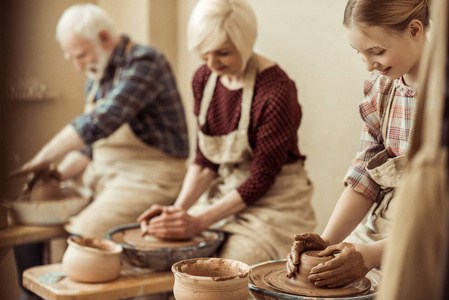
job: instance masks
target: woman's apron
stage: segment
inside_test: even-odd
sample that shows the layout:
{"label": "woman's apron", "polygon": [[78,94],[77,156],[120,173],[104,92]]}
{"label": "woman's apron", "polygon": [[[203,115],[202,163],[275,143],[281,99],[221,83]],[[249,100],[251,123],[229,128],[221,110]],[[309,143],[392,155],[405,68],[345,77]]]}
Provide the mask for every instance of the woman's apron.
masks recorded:
{"label": "woman's apron", "polygon": [[376,202],[373,207],[363,221],[357,227],[346,240],[347,242],[358,243],[366,243],[380,240],[388,237],[390,233],[395,209],[397,201],[394,201],[394,193],[399,184],[402,174],[406,167],[407,163],[407,159],[406,155],[391,158],[388,153],[386,144],[385,143],[387,135],[388,124],[395,92],[395,86],[390,91],[386,106],[385,112],[381,120],[382,137],[384,142],[385,149],[373,157],[368,163],[366,169],[368,173],[375,182],[380,185],[381,189]]}
{"label": "woman's apron", "polygon": [[[295,163],[284,165],[272,186],[264,196],[247,207],[241,212],[218,222],[212,227],[219,228],[228,233],[227,241],[218,256],[232,258],[251,264],[265,260],[285,258],[289,251],[295,234],[314,230],[316,223],[314,211],[310,203],[313,187],[303,166],[303,160]],[[252,150],[248,140],[248,132],[253,94],[257,71],[257,60],[254,55],[250,58],[245,74],[242,98],[242,106],[238,129],[226,135],[218,136],[207,136],[203,131],[209,106],[214,92],[218,74],[211,73],[204,91],[199,117],[199,125],[198,136],[200,149],[204,156],[212,162],[219,165],[218,176],[196,204],[189,212],[193,214],[197,213],[207,206],[219,201],[227,194],[234,190],[249,177],[252,157]]]}
{"label": "woman's apron", "polygon": [[[65,227],[68,232],[85,236],[103,238],[108,230],[121,225],[135,222],[139,215],[153,204],[170,205],[175,201],[181,187],[186,170],[186,163],[185,159],[176,158],[146,144],[135,135],[127,122],[109,136],[98,141],[93,144],[93,159],[87,168],[83,176],[83,184],[91,189],[93,193],[93,202],[76,216],[71,218]],[[94,101],[100,83],[95,81],[88,95],[85,108],[86,112],[91,111],[102,99]],[[115,71],[114,85],[118,84],[120,69]],[[129,42],[125,51],[125,56],[133,44]]]}

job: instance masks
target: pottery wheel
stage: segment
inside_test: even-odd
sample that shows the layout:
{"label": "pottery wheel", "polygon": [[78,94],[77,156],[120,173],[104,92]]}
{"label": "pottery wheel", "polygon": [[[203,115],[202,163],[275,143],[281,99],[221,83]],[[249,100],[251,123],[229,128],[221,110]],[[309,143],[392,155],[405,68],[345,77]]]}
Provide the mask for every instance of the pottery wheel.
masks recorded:
{"label": "pottery wheel", "polygon": [[291,279],[287,278],[285,264],[280,267],[268,272],[264,275],[263,280],[269,287],[275,290],[295,295],[302,296],[325,297],[342,297],[363,295],[368,293],[371,286],[370,280],[366,277],[359,281],[337,288],[318,288],[314,289],[306,288],[299,282],[292,278]]}
{"label": "pottery wheel", "polygon": [[140,228],[134,228],[123,231],[123,239],[124,243],[132,246],[137,249],[148,250],[152,250],[164,248],[176,248],[194,246],[200,243],[205,241],[205,237],[202,235],[197,235],[190,239],[184,240],[174,240],[160,239],[156,237],[147,235],[142,238]]}

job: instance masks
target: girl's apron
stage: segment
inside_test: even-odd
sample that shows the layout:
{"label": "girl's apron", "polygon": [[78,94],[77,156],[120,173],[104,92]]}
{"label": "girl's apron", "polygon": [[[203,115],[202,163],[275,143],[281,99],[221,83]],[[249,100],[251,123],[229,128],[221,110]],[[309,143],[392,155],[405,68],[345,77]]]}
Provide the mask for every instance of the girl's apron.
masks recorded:
{"label": "girl's apron", "polygon": [[381,120],[382,137],[384,142],[385,149],[372,158],[368,163],[366,169],[368,173],[375,182],[380,185],[381,189],[375,204],[366,217],[348,237],[345,241],[353,243],[366,243],[380,240],[388,237],[390,233],[395,209],[397,201],[393,201],[395,190],[399,184],[401,176],[407,165],[407,157],[404,155],[391,158],[387,150],[386,141],[389,117],[391,112],[395,91],[395,86],[390,91],[386,106],[385,112]]}
{"label": "girl's apron", "polygon": [[[314,211],[310,203],[313,188],[302,162],[301,161],[284,166],[272,186],[264,196],[247,207],[241,212],[218,222],[213,226],[228,233],[227,239],[218,256],[236,259],[251,264],[267,260],[285,258],[289,251],[295,234],[314,230],[316,224]],[[257,59],[254,54],[250,59],[245,73],[241,114],[238,129],[226,135],[218,136],[207,136],[203,131],[209,106],[214,92],[218,74],[211,73],[204,91],[199,117],[199,125],[198,136],[200,149],[204,156],[212,162],[220,165],[217,177],[195,206],[189,211],[193,214],[198,213],[202,208],[222,199],[227,194],[234,190],[249,177],[252,157],[252,150],[248,141],[248,131],[250,120],[250,114],[257,71]]]}
{"label": "girl's apron", "polygon": [[[68,232],[85,236],[103,238],[108,230],[121,225],[135,222],[139,215],[153,204],[170,205],[175,201],[181,187],[186,170],[186,160],[173,157],[141,141],[134,133],[127,122],[109,136],[98,141],[93,144],[93,159],[83,175],[83,184],[93,190],[93,202],[76,216],[71,218],[65,227]],[[87,98],[85,111],[91,111],[102,99],[94,101],[100,82],[94,82]],[[120,69],[115,71],[114,85],[118,84]],[[125,51],[125,56],[133,44],[129,42]]]}

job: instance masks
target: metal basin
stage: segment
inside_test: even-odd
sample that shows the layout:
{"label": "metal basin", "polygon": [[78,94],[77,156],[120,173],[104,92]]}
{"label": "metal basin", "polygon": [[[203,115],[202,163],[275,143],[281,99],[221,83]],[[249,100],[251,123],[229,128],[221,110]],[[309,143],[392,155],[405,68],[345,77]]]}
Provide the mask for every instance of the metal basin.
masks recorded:
{"label": "metal basin", "polygon": [[148,250],[149,249],[139,249],[127,243],[123,240],[123,235],[124,231],[132,229],[139,228],[141,224],[135,223],[120,226],[109,230],[106,235],[106,239],[110,240],[121,245],[123,249],[122,258],[125,262],[133,266],[151,269],[161,271],[165,270],[166,271],[170,270],[172,265],[177,262],[186,259],[204,257],[208,257],[212,255],[222,243],[224,239],[224,233],[216,230],[209,230],[202,233],[204,237],[204,241],[196,245],[176,248],[164,248]]}

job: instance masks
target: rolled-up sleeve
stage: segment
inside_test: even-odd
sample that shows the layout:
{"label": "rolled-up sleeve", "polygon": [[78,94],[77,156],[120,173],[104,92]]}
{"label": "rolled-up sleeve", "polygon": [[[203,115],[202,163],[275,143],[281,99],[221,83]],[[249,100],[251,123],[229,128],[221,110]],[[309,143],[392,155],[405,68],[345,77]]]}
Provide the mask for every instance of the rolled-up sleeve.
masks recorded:
{"label": "rolled-up sleeve", "polygon": [[366,169],[366,167],[370,159],[385,148],[383,144],[382,139],[378,109],[378,104],[377,100],[378,94],[378,90],[374,85],[374,81],[365,81],[365,96],[359,107],[361,117],[364,122],[361,134],[359,148],[347,172],[343,181],[346,186],[350,186],[357,192],[375,201],[380,190],[380,186],[371,178]]}

